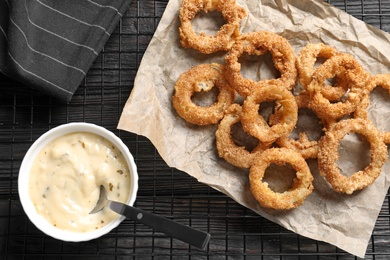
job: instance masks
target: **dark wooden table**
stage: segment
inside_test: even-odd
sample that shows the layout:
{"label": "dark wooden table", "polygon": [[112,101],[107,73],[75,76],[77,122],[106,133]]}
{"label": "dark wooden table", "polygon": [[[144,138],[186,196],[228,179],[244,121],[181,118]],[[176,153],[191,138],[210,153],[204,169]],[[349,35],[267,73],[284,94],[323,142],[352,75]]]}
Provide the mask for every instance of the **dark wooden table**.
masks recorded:
{"label": "dark wooden table", "polygon": [[[295,234],[255,214],[224,195],[198,182],[184,173],[168,167],[148,140],[140,136],[117,130],[116,126],[125,103],[131,91],[134,78],[143,55],[166,7],[168,0],[133,0],[128,12],[122,19],[103,50],[95,62],[69,104],[61,103],[0,74],[0,259],[195,259],[354,259],[357,258],[331,245],[306,238]],[[144,209],[210,232],[212,236],[208,249],[204,251],[191,247],[179,241],[174,240],[145,226],[126,220],[111,233],[93,241],[78,243],[61,242],[44,235],[27,218],[20,204],[17,187],[18,171],[24,155],[31,144],[42,134],[49,129],[61,124],[77,121],[84,121],[104,126],[122,138],[135,157],[139,172],[139,190],[136,205]],[[327,2],[378,28],[390,33],[390,0],[329,0]],[[390,259],[390,221],[389,198],[387,195],[370,241],[366,259]]]}

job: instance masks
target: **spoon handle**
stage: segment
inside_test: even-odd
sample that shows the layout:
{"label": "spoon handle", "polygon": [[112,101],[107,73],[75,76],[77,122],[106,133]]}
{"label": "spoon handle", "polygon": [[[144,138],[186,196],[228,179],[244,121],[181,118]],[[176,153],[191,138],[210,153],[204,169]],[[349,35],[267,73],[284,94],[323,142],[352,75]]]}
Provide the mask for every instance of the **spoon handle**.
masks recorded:
{"label": "spoon handle", "polygon": [[146,212],[138,208],[129,206],[125,204],[113,201],[109,201],[108,205],[110,209],[130,219],[134,220],[151,227],[156,230],[164,233],[172,237],[202,249],[205,249],[210,239],[210,234],[190,227],[170,220],[160,216]]}

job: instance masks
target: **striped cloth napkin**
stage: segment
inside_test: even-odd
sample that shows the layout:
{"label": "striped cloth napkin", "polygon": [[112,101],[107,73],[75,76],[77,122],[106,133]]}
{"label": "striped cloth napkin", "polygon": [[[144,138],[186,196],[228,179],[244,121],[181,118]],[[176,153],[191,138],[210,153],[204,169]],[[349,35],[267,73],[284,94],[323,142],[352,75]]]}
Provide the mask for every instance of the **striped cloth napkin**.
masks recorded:
{"label": "striped cloth napkin", "polygon": [[68,102],[78,87],[119,21],[128,8],[131,0],[0,0],[0,73],[45,92],[49,95]]}

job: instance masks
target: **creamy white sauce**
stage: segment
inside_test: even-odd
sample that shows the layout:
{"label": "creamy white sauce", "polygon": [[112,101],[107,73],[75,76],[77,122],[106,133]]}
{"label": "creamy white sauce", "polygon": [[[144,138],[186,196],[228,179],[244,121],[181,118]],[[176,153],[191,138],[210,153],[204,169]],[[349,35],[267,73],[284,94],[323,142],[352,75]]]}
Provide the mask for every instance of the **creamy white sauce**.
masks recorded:
{"label": "creamy white sauce", "polygon": [[110,199],[126,203],[130,192],[130,173],[125,159],[119,150],[110,142],[106,139],[91,133],[80,132],[62,136],[52,141],[39,152],[32,166],[29,182],[29,193],[38,213],[45,217],[49,223],[61,229],[78,232],[86,232],[98,229],[119,217],[116,213],[106,208],[96,214],[89,214],[96,204],[99,196],[99,185],[105,185]]}

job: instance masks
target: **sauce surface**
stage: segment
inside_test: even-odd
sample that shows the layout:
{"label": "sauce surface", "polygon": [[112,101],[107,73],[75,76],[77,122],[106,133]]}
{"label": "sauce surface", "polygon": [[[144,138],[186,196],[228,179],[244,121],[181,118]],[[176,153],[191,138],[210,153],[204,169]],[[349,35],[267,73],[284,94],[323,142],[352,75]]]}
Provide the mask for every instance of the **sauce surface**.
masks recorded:
{"label": "sauce surface", "polygon": [[49,223],[61,229],[78,232],[86,232],[98,229],[120,216],[116,213],[106,208],[95,214],[89,214],[96,204],[99,196],[99,186],[104,184],[109,199],[126,203],[130,192],[130,173],[125,159],[119,150],[108,140],[92,133],[77,132],[62,136],[50,142],[39,152],[33,163],[30,175],[29,186],[29,194],[38,213],[46,218]]}

